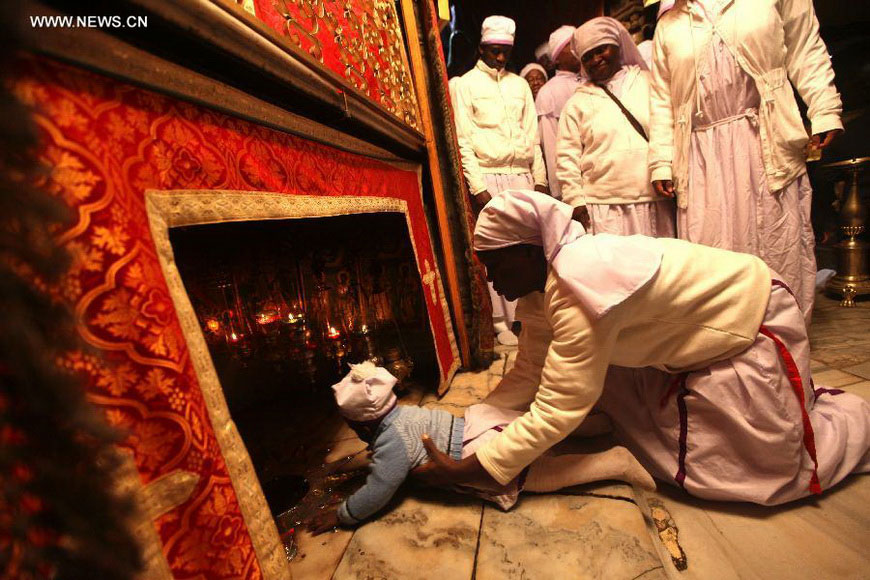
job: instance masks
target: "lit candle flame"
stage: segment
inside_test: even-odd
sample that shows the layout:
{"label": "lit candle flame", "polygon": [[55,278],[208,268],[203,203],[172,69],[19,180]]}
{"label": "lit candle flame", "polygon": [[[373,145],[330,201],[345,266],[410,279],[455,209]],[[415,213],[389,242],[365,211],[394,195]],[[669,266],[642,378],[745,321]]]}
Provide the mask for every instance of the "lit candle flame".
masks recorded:
{"label": "lit candle flame", "polygon": [[278,319],[279,314],[274,310],[267,310],[257,314],[256,319],[257,323],[261,325],[266,325],[271,323]]}
{"label": "lit candle flame", "polygon": [[334,327],[330,325],[328,328],[328,334],[329,338],[333,338],[333,339],[341,337],[340,336],[340,332]]}

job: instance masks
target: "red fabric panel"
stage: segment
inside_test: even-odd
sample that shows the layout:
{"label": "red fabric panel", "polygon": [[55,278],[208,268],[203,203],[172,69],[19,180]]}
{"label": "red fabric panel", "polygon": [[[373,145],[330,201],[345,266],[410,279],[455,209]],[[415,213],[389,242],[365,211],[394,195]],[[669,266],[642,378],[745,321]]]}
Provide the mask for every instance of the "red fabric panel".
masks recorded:
{"label": "red fabric panel", "polygon": [[419,129],[417,103],[415,99],[402,36],[396,18],[396,9],[389,3],[375,2],[371,0],[324,0],[317,2],[290,0],[254,0],[256,16],[270,28],[306,53],[373,101],[381,105],[408,124]]}
{"label": "red fabric panel", "polygon": [[[40,156],[50,171],[42,185],[70,206],[72,221],[58,236],[74,257],[70,272],[55,294],[75,306],[82,338],[96,351],[70,353],[61,363],[86,378],[91,400],[104,409],[109,422],[130,432],[125,444],[133,453],[143,484],[179,468],[197,473],[202,477],[190,500],[155,521],[175,578],[258,578],[262,576],[226,468],[208,418],[198,381],[156,256],[145,212],[143,194],[146,189],[237,189],[326,196],[377,196],[404,199],[408,204],[420,269],[436,264],[426,224],[417,174],[259,126],[43,58],[25,57],[13,88],[19,98],[34,107],[42,141]],[[440,290],[424,289],[441,372],[449,370],[455,361],[441,304]]]}

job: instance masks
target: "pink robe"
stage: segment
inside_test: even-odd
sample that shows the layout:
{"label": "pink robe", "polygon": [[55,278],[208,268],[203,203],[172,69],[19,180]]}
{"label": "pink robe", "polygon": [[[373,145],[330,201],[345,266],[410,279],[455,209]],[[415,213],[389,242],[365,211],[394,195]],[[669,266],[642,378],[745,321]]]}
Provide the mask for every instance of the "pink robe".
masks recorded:
{"label": "pink robe", "polygon": [[[744,501],[767,505],[780,504],[825,491],[852,473],[870,472],[870,403],[855,395],[813,384],[810,372],[809,344],[802,315],[788,288],[774,284],[763,323],[769,335],[760,332],[753,346],[736,356],[681,377],[654,370],[610,367],[598,407],[611,417],[618,436],[655,478],[681,487],[694,496],[713,500]],[[803,416],[808,418],[812,429],[804,429]]]}
{"label": "pink robe", "polygon": [[628,204],[587,204],[587,208],[590,214],[591,228],[591,233],[595,234],[606,233],[617,235],[631,235],[638,234],[651,237],[674,237],[674,204],[671,199],[653,202],[643,202]]}
{"label": "pink robe", "polygon": [[806,172],[782,190],[773,192],[768,188],[762,154],[757,117],[760,98],[753,79],[736,64],[730,52],[716,33],[698,65],[701,104],[699,114],[694,115],[689,158],[688,206],[678,211],[678,233],[680,238],[700,244],[753,254],[761,258],[774,270],[780,273],[795,295],[807,322],[810,320],[813,304],[816,269],[813,234],[810,216],[812,190]]}
{"label": "pink robe", "polygon": [[550,194],[557,199],[561,199],[561,188],[556,175],[556,148],[560,115],[566,103],[574,93],[580,82],[579,74],[568,71],[560,70],[540,89],[535,101],[541,145],[547,171]]}

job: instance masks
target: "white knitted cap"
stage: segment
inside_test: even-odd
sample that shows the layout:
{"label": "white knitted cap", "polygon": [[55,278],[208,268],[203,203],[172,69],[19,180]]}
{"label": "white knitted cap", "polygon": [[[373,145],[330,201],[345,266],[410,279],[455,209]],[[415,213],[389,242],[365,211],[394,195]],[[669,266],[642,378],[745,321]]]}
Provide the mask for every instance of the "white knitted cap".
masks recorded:
{"label": "white knitted cap", "polygon": [[514,20],[504,16],[494,15],[486,18],[482,24],[480,44],[490,44],[513,45],[516,28]]}
{"label": "white knitted cap", "polygon": [[367,361],[360,364],[351,365],[351,372],[340,381],[332,387],[341,415],[350,420],[360,422],[371,421],[380,418],[390,411],[395,404],[397,399],[392,390],[398,380],[385,369]]}

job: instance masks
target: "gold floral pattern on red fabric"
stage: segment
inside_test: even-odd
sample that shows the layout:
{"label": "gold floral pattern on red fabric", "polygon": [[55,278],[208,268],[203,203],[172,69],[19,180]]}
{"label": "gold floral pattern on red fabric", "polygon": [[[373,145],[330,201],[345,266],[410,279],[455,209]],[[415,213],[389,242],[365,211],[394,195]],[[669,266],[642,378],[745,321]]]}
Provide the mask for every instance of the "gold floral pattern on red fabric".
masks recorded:
{"label": "gold floral pattern on red fabric", "polygon": [[253,0],[257,17],[296,47],[326,68],[336,73],[349,85],[364,94],[411,127],[420,130],[417,96],[414,90],[403,38],[394,3],[384,0]]}
{"label": "gold floral pattern on red fabric", "polygon": [[[75,308],[80,334],[92,350],[67,353],[59,363],[85,380],[90,400],[102,408],[108,420],[128,434],[122,445],[131,451],[143,485],[180,468],[200,477],[189,500],[154,521],[174,578],[280,578],[287,566],[266,528],[241,512],[239,494],[260,492],[234,488],[227,462],[250,461],[223,455],[207,408],[156,253],[145,211],[145,189],[252,190],[324,196],[377,196],[404,199],[419,266],[436,264],[422,203],[419,174],[256,125],[43,58],[24,57],[12,88],[18,97],[33,108],[42,141],[39,156],[49,170],[40,185],[70,207],[71,223],[56,234],[72,256],[71,270],[61,284],[49,290]],[[439,280],[427,302],[442,377],[454,372],[458,359]]]}

